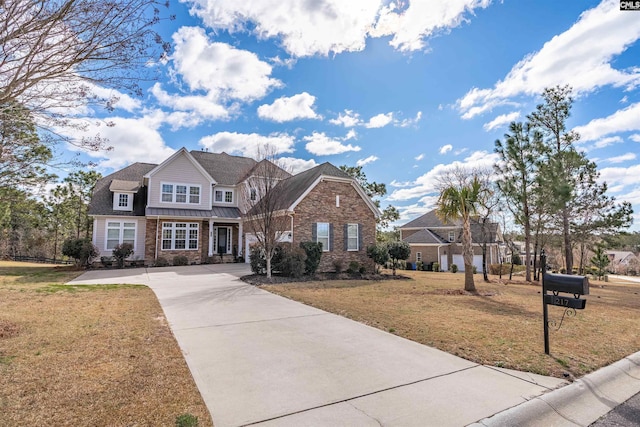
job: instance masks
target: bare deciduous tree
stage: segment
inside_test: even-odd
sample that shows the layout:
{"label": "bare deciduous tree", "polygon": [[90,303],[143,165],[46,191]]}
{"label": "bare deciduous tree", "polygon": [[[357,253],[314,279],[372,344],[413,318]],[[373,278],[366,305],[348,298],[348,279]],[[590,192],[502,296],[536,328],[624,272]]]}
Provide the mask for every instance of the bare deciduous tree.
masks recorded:
{"label": "bare deciduous tree", "polygon": [[[49,129],[75,125],[66,114],[92,103],[100,103],[107,108],[112,108],[118,97],[110,89],[116,89],[129,94],[141,95],[140,80],[152,78],[153,68],[145,65],[160,58],[170,47],[152,28],[160,19],[159,2],[152,0],[4,0],[0,6],[0,105],[22,104],[36,116],[38,125]],[[103,148],[104,140],[97,138],[83,141],[79,144],[95,150]]]}
{"label": "bare deciduous tree", "polygon": [[271,263],[277,244],[282,238],[283,233],[291,229],[292,223],[292,216],[287,212],[286,191],[282,181],[291,176],[285,169],[284,165],[276,156],[276,150],[270,146],[260,147],[258,154],[259,161],[246,178],[242,188],[243,222],[248,231],[256,237],[256,244],[263,253],[266,260],[266,276],[271,279]]}

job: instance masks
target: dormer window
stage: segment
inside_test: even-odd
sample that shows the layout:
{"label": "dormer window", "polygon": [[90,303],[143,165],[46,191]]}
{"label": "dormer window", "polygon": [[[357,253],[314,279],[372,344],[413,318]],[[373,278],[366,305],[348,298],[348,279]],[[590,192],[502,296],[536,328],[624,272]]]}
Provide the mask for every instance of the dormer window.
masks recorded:
{"label": "dormer window", "polygon": [[125,193],[115,192],[114,195],[114,204],[113,209],[123,211],[132,211],[133,199],[133,194],[129,193]]}
{"label": "dormer window", "polygon": [[139,182],[135,181],[127,181],[114,179],[111,183],[109,188],[113,193],[113,210],[122,211],[133,211],[133,203],[134,195],[138,190],[140,186]]}

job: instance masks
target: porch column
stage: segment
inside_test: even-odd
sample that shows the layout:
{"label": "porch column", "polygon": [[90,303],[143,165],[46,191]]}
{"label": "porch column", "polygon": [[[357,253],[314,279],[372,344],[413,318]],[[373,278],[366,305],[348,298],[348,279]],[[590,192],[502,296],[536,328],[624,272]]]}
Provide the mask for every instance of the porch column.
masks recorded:
{"label": "porch column", "polygon": [[243,255],[242,239],[243,229],[243,223],[241,222],[239,223],[238,240],[238,255],[239,257]]}
{"label": "porch column", "polygon": [[213,254],[213,226],[214,222],[211,218],[209,221],[209,230],[208,249],[208,256],[212,256]]}

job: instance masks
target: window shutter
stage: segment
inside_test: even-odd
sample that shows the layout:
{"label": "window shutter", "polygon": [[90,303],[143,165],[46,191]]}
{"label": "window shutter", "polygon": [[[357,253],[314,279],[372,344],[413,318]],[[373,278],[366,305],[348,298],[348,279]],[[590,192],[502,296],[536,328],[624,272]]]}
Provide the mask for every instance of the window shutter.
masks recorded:
{"label": "window shutter", "polygon": [[359,251],[363,249],[363,245],[362,228],[362,224],[358,223],[358,249]]}
{"label": "window shutter", "polygon": [[331,223],[329,223],[329,251],[332,251],[334,247],[334,241],[333,224]]}
{"label": "window shutter", "polygon": [[317,223],[313,222],[315,223],[312,223],[312,240],[313,242],[317,242]]}
{"label": "window shutter", "polygon": [[344,251],[347,251],[348,249],[348,224],[344,224]]}

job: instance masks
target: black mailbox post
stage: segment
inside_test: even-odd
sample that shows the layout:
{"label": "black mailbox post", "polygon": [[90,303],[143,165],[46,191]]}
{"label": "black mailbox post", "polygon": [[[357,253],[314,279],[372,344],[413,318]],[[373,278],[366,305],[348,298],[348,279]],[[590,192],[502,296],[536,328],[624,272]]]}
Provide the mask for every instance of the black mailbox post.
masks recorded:
{"label": "black mailbox post", "polygon": [[[544,329],[544,337],[545,353],[549,356],[549,340],[548,305],[554,305],[563,307],[574,310],[579,309],[584,309],[586,305],[586,300],[580,299],[580,295],[589,295],[589,280],[584,276],[546,273],[546,255],[543,249],[540,257],[542,272],[543,317]],[[574,297],[562,295],[559,293],[570,294]],[[547,294],[549,290],[553,294]]]}

